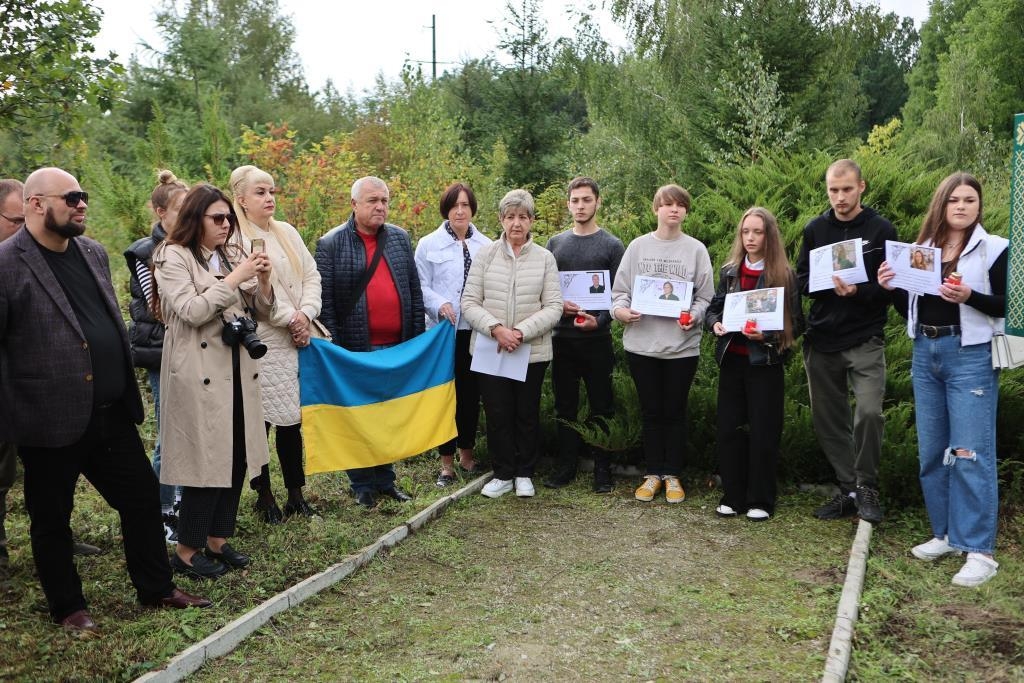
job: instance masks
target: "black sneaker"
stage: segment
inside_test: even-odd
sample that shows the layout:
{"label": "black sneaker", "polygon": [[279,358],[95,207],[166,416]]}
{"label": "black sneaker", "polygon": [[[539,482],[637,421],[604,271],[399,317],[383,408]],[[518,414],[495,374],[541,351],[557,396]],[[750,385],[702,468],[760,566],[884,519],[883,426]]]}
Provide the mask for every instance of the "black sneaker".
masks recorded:
{"label": "black sneaker", "polygon": [[854,498],[845,493],[840,492],[824,504],[816,509],[813,514],[817,518],[823,520],[834,520],[854,516],[857,512],[857,503]]}
{"label": "black sneaker", "polygon": [[170,564],[174,572],[199,579],[214,579],[228,572],[228,567],[219,561],[207,557],[201,552],[195,552],[191,558],[191,566],[184,561],[175,553],[171,553]]}
{"label": "black sneaker", "polygon": [[879,499],[879,493],[876,489],[866,486],[857,486],[857,494],[856,505],[859,517],[863,520],[873,524],[877,524],[881,522],[883,518],[883,513]]}

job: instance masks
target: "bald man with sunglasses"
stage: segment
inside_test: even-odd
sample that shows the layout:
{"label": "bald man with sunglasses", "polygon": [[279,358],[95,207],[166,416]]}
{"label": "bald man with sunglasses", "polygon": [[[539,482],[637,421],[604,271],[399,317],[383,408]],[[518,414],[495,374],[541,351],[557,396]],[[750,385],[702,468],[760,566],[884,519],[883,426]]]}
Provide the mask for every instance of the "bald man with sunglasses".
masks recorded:
{"label": "bald man with sunglasses", "polygon": [[210,606],[210,601],[183,593],[174,586],[164,542],[157,483],[135,426],[145,417],[131,365],[128,338],[112,285],[107,254],[99,243],[84,236],[88,197],[71,174],[56,168],[42,168],[30,174],[23,188],[25,227],[0,245],[0,406],[0,441],[17,443],[24,470],[25,503],[32,522],[30,534],[36,568],[53,620],[71,630],[97,631],[97,625],[89,613],[72,557],[73,543],[69,524],[77,478],[83,474],[120,516],[128,572],[141,604],[179,608]]}

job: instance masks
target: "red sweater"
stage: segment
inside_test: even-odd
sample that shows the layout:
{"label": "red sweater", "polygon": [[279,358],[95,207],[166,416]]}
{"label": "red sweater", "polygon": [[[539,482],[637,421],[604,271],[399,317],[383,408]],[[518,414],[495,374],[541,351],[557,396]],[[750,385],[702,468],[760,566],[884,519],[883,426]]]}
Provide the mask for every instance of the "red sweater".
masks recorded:
{"label": "red sweater", "polygon": [[[402,326],[401,313],[401,304],[395,283],[385,260],[382,257],[366,288],[367,311],[370,341],[373,346],[397,343],[401,341]],[[373,257],[377,246],[376,235],[367,235],[357,230],[356,232],[362,240],[366,251],[367,267]]]}

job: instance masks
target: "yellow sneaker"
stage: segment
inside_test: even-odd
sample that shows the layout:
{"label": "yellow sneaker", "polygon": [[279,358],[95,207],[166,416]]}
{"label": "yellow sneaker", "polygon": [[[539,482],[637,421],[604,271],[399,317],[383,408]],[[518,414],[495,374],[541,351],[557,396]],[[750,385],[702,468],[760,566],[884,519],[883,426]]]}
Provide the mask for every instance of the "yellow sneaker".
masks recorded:
{"label": "yellow sneaker", "polygon": [[666,501],[668,503],[677,503],[682,502],[685,498],[685,492],[678,478],[677,477],[667,476],[664,481],[665,485]]}
{"label": "yellow sneaker", "polygon": [[661,478],[656,475],[646,475],[644,483],[636,489],[635,494],[636,500],[645,502],[649,502],[653,500],[655,496],[660,490],[662,486]]}

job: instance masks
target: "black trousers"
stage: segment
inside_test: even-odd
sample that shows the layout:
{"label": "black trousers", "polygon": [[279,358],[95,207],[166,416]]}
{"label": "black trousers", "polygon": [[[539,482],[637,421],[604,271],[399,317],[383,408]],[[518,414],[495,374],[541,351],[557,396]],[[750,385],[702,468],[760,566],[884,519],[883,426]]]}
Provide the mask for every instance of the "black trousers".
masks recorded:
{"label": "black trousers", "polygon": [[747,357],[725,352],[721,367],[717,403],[717,430],[719,470],[722,480],[723,492],[722,503],[742,512],[750,508],[762,508],[772,515],[776,500],[776,474],[784,416],[784,368],[782,364],[753,366]]}
{"label": "black trousers", "polygon": [[458,330],[456,334],[455,359],[456,423],[458,437],[438,447],[439,455],[449,456],[454,455],[456,448],[472,449],[475,445],[480,409],[480,391],[477,373],[472,372],[470,368],[472,357],[470,353],[470,340],[473,330]]}
{"label": "black trousers", "polygon": [[13,444],[0,442],[0,559],[8,558],[6,530],[5,526],[7,493],[14,484],[16,477],[17,447]]}
{"label": "black trousers", "polygon": [[[275,426],[265,422],[268,438],[272,427],[276,427],[276,449],[286,489],[293,489],[305,487],[305,478],[303,464],[303,444],[301,432],[301,423],[287,426]],[[250,481],[251,490],[258,490],[270,487],[269,464],[262,467],[261,474]]]}
{"label": "black trousers", "polygon": [[140,602],[151,605],[174,590],[163,533],[158,483],[139,435],[125,408],[118,403],[109,407],[96,410],[83,436],[76,443],[57,448],[20,447],[18,451],[24,467],[25,502],[30,518],[30,536],[36,568],[52,617],[58,621],[72,613],[87,607],[80,579],[73,560],[73,542],[70,521],[76,484],[80,473],[92,484],[108,504],[119,513],[128,572]]}
{"label": "black trousers", "polygon": [[529,363],[525,382],[479,373],[479,380],[486,418],[488,450],[492,461],[492,469],[496,478],[505,480],[517,477],[533,477],[540,450],[540,404],[541,389],[548,361]]}
{"label": "black trousers", "polygon": [[230,487],[198,487],[182,486],[177,530],[179,543],[194,548],[204,548],[208,537],[228,538],[234,535],[239,502],[247,468],[243,400],[236,348],[234,352],[232,431],[232,475]]}
{"label": "black trousers", "polygon": [[580,384],[581,380],[586,388],[591,420],[611,417],[614,411],[612,376],[615,363],[611,335],[586,338],[553,337],[552,385],[555,401],[559,450],[555,457],[557,467],[564,471],[575,471],[582,441],[577,431],[561,421],[573,422],[578,420]]}
{"label": "black trousers", "polygon": [[673,359],[651,357],[627,352],[627,360],[637,391],[643,423],[642,435],[647,475],[680,476],[684,462],[684,452],[687,445],[687,408],[689,391],[697,369],[698,356]]}

